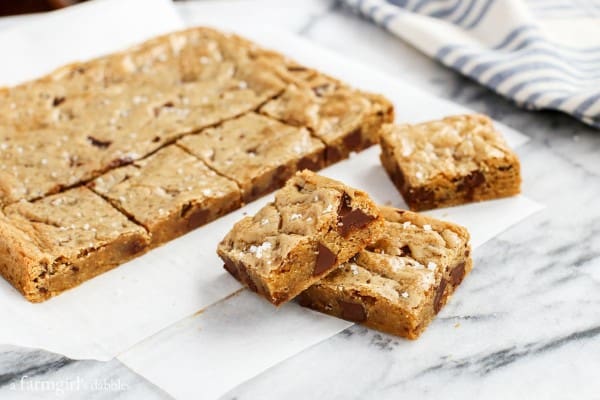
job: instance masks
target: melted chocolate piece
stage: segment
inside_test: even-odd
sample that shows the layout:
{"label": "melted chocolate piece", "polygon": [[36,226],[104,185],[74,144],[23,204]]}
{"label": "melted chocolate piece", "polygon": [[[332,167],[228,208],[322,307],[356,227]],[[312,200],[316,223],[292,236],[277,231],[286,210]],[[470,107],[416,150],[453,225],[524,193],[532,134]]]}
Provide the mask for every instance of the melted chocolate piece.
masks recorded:
{"label": "melted chocolate piece", "polygon": [[146,248],[146,242],[141,239],[137,239],[127,244],[125,251],[127,254],[132,255],[138,254]]}
{"label": "melted chocolate piece", "polygon": [[321,243],[319,242],[317,246],[317,255],[316,260],[315,267],[313,271],[313,276],[317,276],[332,268],[336,264],[337,260],[337,256],[331,250]]}
{"label": "melted chocolate piece", "polygon": [[412,253],[410,247],[408,245],[404,245],[401,249],[400,247],[401,252],[401,256],[412,256]]}
{"label": "melted chocolate piece", "polygon": [[108,148],[112,143],[112,141],[108,140],[103,140],[95,138],[92,136],[87,136],[88,141],[94,146],[103,149]]}
{"label": "melted chocolate piece", "polygon": [[348,150],[358,150],[361,146],[362,142],[362,138],[361,129],[359,128],[353,131],[342,139],[345,145]]}
{"label": "melted chocolate piece", "polygon": [[348,302],[340,300],[339,304],[341,308],[341,317],[344,319],[355,322],[364,322],[367,317],[366,312],[363,305],[355,303]]}
{"label": "melted chocolate piece", "polygon": [[130,164],[134,161],[131,157],[125,156],[127,157],[120,157],[113,160],[108,164],[108,168],[111,168],[109,169],[120,167],[125,165]]}
{"label": "melted chocolate piece", "polygon": [[239,281],[247,286],[251,290],[258,293],[258,289],[256,285],[252,280],[248,274],[243,266],[239,266],[232,260],[228,257],[222,257],[224,264],[224,268],[233,276]]}
{"label": "melted chocolate piece", "polygon": [[347,237],[349,233],[354,230],[363,228],[368,225],[371,221],[375,220],[375,217],[365,213],[359,209],[351,209],[351,199],[349,195],[344,192],[338,210],[338,223],[337,230],[343,237]]}
{"label": "melted chocolate piece", "polygon": [[440,310],[443,304],[442,303],[444,293],[447,285],[447,282],[443,277],[437,289],[434,300],[434,310],[436,314],[439,313]]}
{"label": "melted chocolate piece", "polygon": [[187,229],[194,229],[199,227],[207,223],[209,218],[210,214],[209,210],[205,209],[198,209],[188,214]]}
{"label": "melted chocolate piece", "polygon": [[421,209],[425,207],[429,208],[433,206],[433,202],[435,198],[434,192],[424,187],[418,187],[416,188],[411,188],[407,191],[406,198],[407,203],[412,207],[416,208]]}
{"label": "melted chocolate piece", "polygon": [[318,159],[317,160],[313,160],[310,156],[305,156],[299,161],[297,165],[297,169],[300,171],[307,169],[312,171],[316,171],[320,169],[322,167],[321,166]]}
{"label": "melted chocolate piece", "polygon": [[328,146],[325,153],[326,164],[330,164],[335,163],[341,160],[342,159],[342,155],[338,149],[336,147]]}
{"label": "melted chocolate piece", "polygon": [[223,257],[224,263],[224,269],[225,269],[234,277],[238,280],[240,280],[237,268],[235,264],[231,259],[227,257]]}
{"label": "melted chocolate piece", "polygon": [[471,172],[471,173],[463,178],[462,182],[458,185],[457,189],[460,191],[465,191],[466,195],[465,196],[467,200],[473,200],[474,193],[475,189],[485,183],[485,177],[481,171],[476,170]]}
{"label": "melted chocolate piece", "polygon": [[450,283],[455,287],[461,283],[465,275],[465,261],[460,261],[450,272]]}
{"label": "melted chocolate piece", "polygon": [[55,107],[56,107],[63,103],[67,99],[64,97],[60,96],[53,98],[52,106]]}

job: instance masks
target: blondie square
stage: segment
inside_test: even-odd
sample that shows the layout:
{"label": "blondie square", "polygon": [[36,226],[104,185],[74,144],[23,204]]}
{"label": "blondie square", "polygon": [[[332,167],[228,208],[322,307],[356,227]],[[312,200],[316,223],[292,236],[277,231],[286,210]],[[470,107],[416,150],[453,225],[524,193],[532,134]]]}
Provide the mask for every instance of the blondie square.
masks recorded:
{"label": "blondie square", "polygon": [[205,130],[195,135],[187,136],[177,143],[201,159],[220,174],[236,181],[241,188],[244,202],[249,202],[284,185],[285,181],[298,170],[306,169],[317,170],[323,168],[323,153],[325,148],[321,141],[312,137],[308,130],[291,126],[255,113],[250,113],[236,119],[225,122],[219,126]]}
{"label": "blondie square", "polygon": [[383,223],[376,206],[365,193],[347,186],[342,183],[305,170],[296,174],[275,196],[274,202],[268,204],[252,217],[246,217],[237,223],[218,246],[217,254],[224,260],[226,270],[252,290],[260,294],[275,305],[288,301],[316,282],[364,248],[373,236],[379,236]]}
{"label": "blondie square", "polygon": [[488,117],[481,115],[464,115],[448,117],[441,120],[412,125],[386,125],[381,132],[381,161],[388,174],[412,210],[423,210],[515,195],[519,193],[521,181],[519,158],[507,145]]}
{"label": "blondie square", "polygon": [[351,151],[359,151],[378,142],[378,132],[382,124],[392,122],[394,117],[392,104],[381,96],[370,94],[353,89],[334,79],[299,66],[290,65],[284,79],[291,81],[283,94],[266,103],[261,109],[262,113],[292,125],[308,127],[314,135],[322,140],[327,146],[325,160],[327,166],[348,157]]}
{"label": "blondie square", "polygon": [[22,201],[6,207],[0,215],[0,273],[30,301],[37,302],[45,300],[143,253],[148,247],[149,237],[143,228],[131,222],[100,197],[85,187],[80,187],[33,202]]}
{"label": "blondie square", "polygon": [[299,297],[301,304],[325,313],[362,324],[384,332],[412,339],[416,339],[424,330],[472,268],[468,231],[459,226],[407,211],[384,207],[380,210],[385,220],[383,234],[363,251],[302,293]]}
{"label": "blondie square", "polygon": [[115,169],[91,182],[89,186],[109,201],[117,208],[147,229],[151,236],[151,246],[156,246],[178,237],[231,211],[240,207],[241,203],[240,191],[234,182],[217,174],[198,159],[177,146],[171,145],[144,159],[127,166]]}

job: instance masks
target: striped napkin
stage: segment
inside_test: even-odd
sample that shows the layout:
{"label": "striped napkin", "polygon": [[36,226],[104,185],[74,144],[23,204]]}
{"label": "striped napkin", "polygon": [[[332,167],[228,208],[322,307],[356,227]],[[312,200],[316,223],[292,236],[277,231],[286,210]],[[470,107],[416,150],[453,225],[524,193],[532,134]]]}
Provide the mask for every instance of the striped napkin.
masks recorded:
{"label": "striped napkin", "polygon": [[353,9],[447,66],[474,80],[527,109],[551,109],[563,111],[592,126],[600,129],[600,0],[365,0],[341,0]]}

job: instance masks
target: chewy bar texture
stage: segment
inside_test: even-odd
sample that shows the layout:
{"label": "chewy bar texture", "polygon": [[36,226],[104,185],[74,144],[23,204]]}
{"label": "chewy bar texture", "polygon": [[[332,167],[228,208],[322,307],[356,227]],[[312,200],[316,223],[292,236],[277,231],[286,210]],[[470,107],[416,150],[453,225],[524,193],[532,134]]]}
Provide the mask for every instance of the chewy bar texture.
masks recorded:
{"label": "chewy bar texture", "polygon": [[234,182],[219,175],[208,167],[200,160],[174,145],[170,145],[145,159],[123,167],[115,169],[91,182],[89,186],[95,191],[107,199],[117,208],[147,229],[151,236],[153,247],[173,239],[240,207],[241,203],[240,191]]}
{"label": "chewy bar texture", "polygon": [[[122,52],[63,67],[42,78],[13,87],[0,89],[0,204],[5,205],[22,199],[33,200],[91,180],[108,170],[135,161],[184,136],[261,108],[283,110],[274,112],[284,122],[308,129],[331,149],[331,143],[338,143],[343,157],[347,155],[340,138],[348,136],[349,147],[357,150],[375,141],[370,139],[359,145],[353,146],[358,131],[375,132],[383,122],[389,122],[392,114],[391,104],[382,98],[350,88],[313,70],[299,66],[281,55],[265,50],[242,38],[206,28],[194,28],[155,38]],[[284,92],[306,80],[313,93],[327,93],[325,100],[315,94],[307,104],[312,120],[302,116],[306,111],[303,107],[272,107],[265,104],[281,95],[286,104]],[[322,80],[330,82],[336,89],[321,89],[313,83]]]}
{"label": "chewy bar texture", "polygon": [[326,144],[325,163],[329,165],[349,156],[350,152],[362,150],[378,142],[378,132],[382,124],[392,122],[394,117],[393,106],[382,96],[367,94],[357,96],[356,91],[336,80],[312,70],[293,65],[288,67],[288,79],[293,83],[286,87],[285,93],[269,101],[261,108],[261,112],[286,123],[309,128],[312,132]]}
{"label": "chewy bar texture", "polygon": [[515,195],[520,193],[521,180],[519,158],[506,144],[500,133],[494,128],[491,119],[482,115],[464,115],[448,117],[441,120],[414,125],[386,125],[381,131],[381,161],[387,172],[409,206],[413,210],[423,210]]}
{"label": "chewy bar texture", "polygon": [[306,170],[295,174],[275,196],[275,200],[264,207],[254,217],[246,217],[237,223],[218,246],[218,253],[225,263],[225,269],[252,290],[260,294],[274,304],[278,305],[290,300],[364,248],[373,236],[378,236],[383,225],[383,221],[376,206],[366,194],[334,180],[320,176]]}
{"label": "chewy bar texture", "polygon": [[[329,111],[319,111],[319,119],[303,125],[304,117],[272,116],[260,109],[285,93],[288,87],[303,85],[321,91],[314,85],[319,79],[334,82],[336,92],[344,93],[344,104],[379,102],[390,108],[387,112],[362,112],[357,123],[367,131],[375,130],[390,118],[392,111],[388,102],[373,95],[352,89],[314,70],[298,65],[280,54],[263,49],[240,37],[205,28],[193,28],[152,39],[125,51],[65,66],[40,79],[0,90],[0,206],[2,215],[3,249],[0,255],[0,273],[32,301],[40,301],[71,287],[142,252],[132,250],[152,248],[185,233],[283,185],[286,179],[302,168],[317,170],[326,165],[331,142],[323,132],[344,136],[352,124],[345,122],[348,118],[323,118]],[[75,193],[99,204],[94,208],[104,214],[103,226],[127,220],[127,230],[113,235],[102,234],[99,245],[74,240],[65,242],[73,252],[85,256],[85,260],[61,256],[62,247],[49,248],[47,242],[53,235],[44,230],[44,239],[35,236],[39,222],[37,216],[29,225],[17,220],[15,209],[26,207],[37,210],[48,206],[48,201]],[[96,228],[97,216],[66,206],[51,226],[68,231],[71,226]],[[335,108],[334,102],[315,96],[319,109]],[[124,245],[135,233],[138,237],[130,247]],[[375,141],[370,140],[352,149],[357,150]],[[329,131],[316,126],[328,124]],[[66,265],[75,265],[70,273]]]}
{"label": "chewy bar texture", "polygon": [[29,300],[33,302],[40,302],[118,265],[142,253],[147,249],[149,238],[145,230],[133,223],[94,193],[85,187],[80,187],[47,197],[34,203],[22,201],[6,207],[0,215],[0,270],[5,278]]}
{"label": "chewy bar texture", "polygon": [[322,142],[311,136],[308,130],[287,125],[255,113],[250,113],[236,119],[227,121],[217,127],[204,130],[197,134],[188,136],[178,142],[184,148],[201,159],[221,174],[237,182],[241,188],[244,202],[249,202],[280,187],[298,170],[308,169],[313,170],[321,169],[324,165],[323,155],[325,148]]}
{"label": "chewy bar texture", "polygon": [[8,204],[22,199],[33,200],[94,178],[105,171],[141,158],[184,135],[224,121],[255,109],[284,90],[285,84],[277,75],[274,68],[262,61],[253,59],[250,45],[241,39],[204,28],[197,28],[156,38],[123,52],[110,55],[87,62],[66,66],[38,80],[0,90],[0,204]]}
{"label": "chewy bar texture", "polygon": [[462,227],[408,211],[383,207],[381,213],[385,220],[383,235],[363,251],[302,293],[299,298],[301,304],[319,311],[348,320],[360,323],[375,329],[398,336],[415,339],[420,335],[443,306],[472,267],[468,232]]}

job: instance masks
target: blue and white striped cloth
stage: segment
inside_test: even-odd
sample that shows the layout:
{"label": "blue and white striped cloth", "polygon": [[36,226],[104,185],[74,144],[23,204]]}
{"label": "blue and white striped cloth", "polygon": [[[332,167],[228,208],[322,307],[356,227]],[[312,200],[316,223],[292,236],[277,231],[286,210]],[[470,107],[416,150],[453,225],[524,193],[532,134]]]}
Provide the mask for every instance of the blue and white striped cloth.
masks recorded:
{"label": "blue and white striped cloth", "polygon": [[380,25],[440,62],[528,109],[553,109],[562,111],[600,129],[600,0],[351,0],[342,0],[357,12]]}

